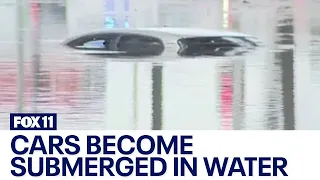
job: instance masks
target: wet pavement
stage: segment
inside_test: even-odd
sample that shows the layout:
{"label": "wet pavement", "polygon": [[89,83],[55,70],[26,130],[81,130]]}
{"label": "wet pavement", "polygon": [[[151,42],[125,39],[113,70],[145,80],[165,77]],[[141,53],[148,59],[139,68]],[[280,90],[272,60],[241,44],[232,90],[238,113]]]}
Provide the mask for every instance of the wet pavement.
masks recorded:
{"label": "wet pavement", "polygon": [[[274,4],[237,1],[231,1],[227,23],[230,29],[254,35],[264,42],[265,47],[244,56],[236,57],[199,58],[179,60],[168,58],[163,62],[155,63],[151,59],[145,62],[117,62],[110,60],[94,58],[70,53],[61,48],[58,42],[45,40],[41,42],[39,73],[34,73],[32,50],[28,45],[32,44],[30,39],[26,38],[25,48],[24,107],[25,112],[58,112],[59,129],[209,129],[236,129],[253,130],[300,129],[320,129],[320,112],[318,107],[320,100],[320,17],[316,12],[320,2],[311,0],[305,1],[291,1],[278,1]],[[18,72],[17,65],[16,46],[2,35],[0,46],[4,48],[0,53],[0,129],[7,129],[9,113],[17,111],[18,94],[17,87]],[[63,25],[52,26],[56,32],[42,29],[44,34],[55,34],[54,39],[64,39]],[[219,22],[213,25],[219,28],[223,28],[223,23]]]}

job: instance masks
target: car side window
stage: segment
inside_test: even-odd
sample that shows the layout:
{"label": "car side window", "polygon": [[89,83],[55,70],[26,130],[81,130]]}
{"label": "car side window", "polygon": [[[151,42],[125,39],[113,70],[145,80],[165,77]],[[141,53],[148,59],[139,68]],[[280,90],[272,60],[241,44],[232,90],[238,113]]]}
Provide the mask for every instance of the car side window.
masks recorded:
{"label": "car side window", "polygon": [[159,39],[154,37],[141,35],[133,35],[129,34],[131,35],[122,35],[117,45],[117,51],[120,51],[125,52],[125,55],[130,56],[155,56],[159,55],[163,52],[164,48],[163,42]]}
{"label": "car side window", "polygon": [[112,50],[112,45],[111,47],[112,39],[113,38],[107,37],[93,37],[89,39],[88,39],[82,43],[81,43],[75,47],[79,49],[98,50]]}
{"label": "car side window", "polygon": [[83,36],[80,38],[75,39],[69,42],[67,45],[73,48],[81,50],[97,50],[110,51],[114,49],[112,45],[115,42],[116,38],[120,35],[114,34],[91,34],[89,35]]}
{"label": "car side window", "polygon": [[86,42],[80,47],[87,48],[99,48],[103,49],[107,46],[105,46],[106,42],[105,40],[91,40],[93,41]]}

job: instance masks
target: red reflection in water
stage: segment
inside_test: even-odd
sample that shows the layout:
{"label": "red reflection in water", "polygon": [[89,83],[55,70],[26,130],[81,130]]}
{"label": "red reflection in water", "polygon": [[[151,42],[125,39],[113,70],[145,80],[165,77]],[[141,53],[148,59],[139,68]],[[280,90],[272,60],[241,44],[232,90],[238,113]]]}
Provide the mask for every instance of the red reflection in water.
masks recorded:
{"label": "red reflection in water", "polygon": [[[72,106],[75,104],[75,100],[77,93],[80,89],[80,83],[81,71],[73,69],[62,69],[58,70],[50,71],[41,74],[39,86],[41,97],[45,96],[50,98],[45,101],[41,101],[42,103],[63,106]],[[17,84],[18,80],[16,65],[15,64],[5,65],[1,64],[0,67],[0,106],[13,106],[17,104],[18,100],[17,98],[18,88]],[[30,66],[25,66],[25,74],[24,83],[25,89],[24,98],[25,106],[30,105],[32,99],[33,87],[33,78]]]}
{"label": "red reflection in water", "polygon": [[[17,86],[18,80],[17,71],[16,66],[12,65],[2,64],[0,66],[0,106],[5,105],[16,105],[18,101],[17,95],[18,91],[18,84]],[[29,66],[24,66],[25,72],[24,85],[25,91],[24,96],[25,104],[27,105],[31,98],[32,85],[31,74],[29,70],[28,72]]]}
{"label": "red reflection in water", "polygon": [[68,69],[70,70],[65,70],[56,72],[52,72],[55,77],[55,93],[56,103],[61,104],[67,104],[71,106],[75,105],[76,95],[76,91],[77,93],[80,89],[80,72],[75,70],[76,69]]}
{"label": "red reflection in water", "polygon": [[221,128],[225,130],[231,130],[232,128],[232,122],[233,118],[232,113],[232,98],[233,94],[232,75],[229,73],[223,73],[221,77],[221,87],[222,85],[220,97],[221,103],[221,118],[222,116],[221,123]]}

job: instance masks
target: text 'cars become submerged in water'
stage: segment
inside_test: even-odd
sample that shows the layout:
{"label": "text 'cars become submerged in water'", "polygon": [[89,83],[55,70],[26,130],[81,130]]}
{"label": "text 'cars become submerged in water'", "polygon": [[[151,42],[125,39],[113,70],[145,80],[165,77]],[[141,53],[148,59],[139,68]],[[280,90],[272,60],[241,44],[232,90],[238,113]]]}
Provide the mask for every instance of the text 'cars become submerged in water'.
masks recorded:
{"label": "text 'cars become submerged in water'", "polygon": [[69,39],[63,44],[68,47],[78,51],[83,54],[101,56],[101,57],[124,58],[137,57],[141,58],[146,57],[172,57],[170,58],[180,57],[184,58],[189,57],[214,56],[235,56],[244,54],[253,50],[262,44],[253,36],[235,32],[221,31],[217,31],[206,29],[182,28],[142,28],[130,29],[111,29],[89,33]]}

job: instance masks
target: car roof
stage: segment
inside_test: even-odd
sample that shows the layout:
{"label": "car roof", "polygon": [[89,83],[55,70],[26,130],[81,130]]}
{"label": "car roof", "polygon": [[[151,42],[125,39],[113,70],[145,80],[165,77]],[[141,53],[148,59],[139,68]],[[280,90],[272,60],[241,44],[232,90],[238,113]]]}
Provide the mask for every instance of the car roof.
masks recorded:
{"label": "car roof", "polygon": [[184,28],[164,27],[161,27],[157,28],[120,28],[106,29],[89,33],[89,34],[102,33],[124,33],[141,34],[157,36],[173,36],[181,38],[185,37],[199,37],[218,36],[223,36],[244,37],[252,37],[252,36],[245,34],[237,32],[230,31],[216,30],[209,29],[193,28]]}
{"label": "car roof", "polygon": [[140,30],[150,31],[167,33],[179,36],[220,36],[242,36],[240,37],[246,36],[250,36],[242,33],[241,33],[229,31],[215,30],[210,29],[194,28],[178,28],[166,27],[162,27],[160,28],[140,28]]}

